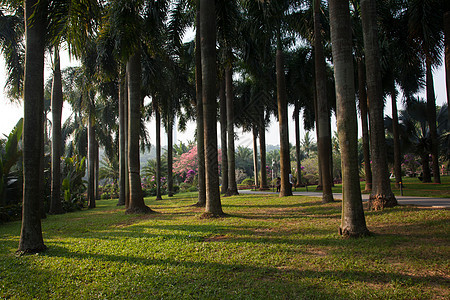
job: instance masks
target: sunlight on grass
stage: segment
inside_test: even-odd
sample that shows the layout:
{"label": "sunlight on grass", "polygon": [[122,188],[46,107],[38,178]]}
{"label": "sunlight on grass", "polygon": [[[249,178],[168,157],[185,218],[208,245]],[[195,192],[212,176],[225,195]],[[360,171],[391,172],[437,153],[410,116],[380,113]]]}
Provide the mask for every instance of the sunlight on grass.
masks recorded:
{"label": "sunlight on grass", "polygon": [[83,299],[168,298],[175,299],[196,298],[219,299],[241,298],[248,299],[368,299],[390,298],[403,299],[445,299],[449,297],[448,287],[450,263],[449,224],[450,217],[449,210],[420,209],[412,207],[398,207],[380,212],[366,212],[366,219],[369,229],[376,235],[364,239],[344,240],[336,233],[340,222],[340,202],[322,205],[318,198],[298,197],[279,198],[275,195],[245,195],[221,198],[227,217],[219,219],[200,219],[203,209],[191,206],[196,202],[196,194],[183,194],[157,201],[150,197],[145,202],[158,213],[147,215],[125,215],[123,207],[116,207],[116,200],[99,201],[96,209],[49,217],[43,221],[44,240],[49,249],[41,254],[22,257],[15,257],[20,229],[20,222],[0,225],[0,299],[61,299],[70,298]]}

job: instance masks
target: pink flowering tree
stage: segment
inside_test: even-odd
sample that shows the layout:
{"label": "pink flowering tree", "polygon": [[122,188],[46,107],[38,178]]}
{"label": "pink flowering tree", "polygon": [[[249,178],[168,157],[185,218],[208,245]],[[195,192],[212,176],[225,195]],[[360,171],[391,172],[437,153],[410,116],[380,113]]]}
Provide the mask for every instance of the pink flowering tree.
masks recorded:
{"label": "pink flowering tree", "polygon": [[[197,148],[195,144],[189,151],[184,153],[180,156],[174,158],[173,170],[175,174],[179,175],[186,183],[193,183],[194,179],[198,172]],[[218,159],[219,163],[219,168],[220,170],[221,152],[219,148],[219,155]]]}

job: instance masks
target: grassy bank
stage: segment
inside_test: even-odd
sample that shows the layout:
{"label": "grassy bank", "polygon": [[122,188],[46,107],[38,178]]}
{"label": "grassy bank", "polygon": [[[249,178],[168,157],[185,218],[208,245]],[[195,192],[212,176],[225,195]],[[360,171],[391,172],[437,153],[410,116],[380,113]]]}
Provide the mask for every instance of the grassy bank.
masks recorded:
{"label": "grassy bank", "polygon": [[218,219],[200,219],[203,209],[190,206],[196,201],[193,194],[183,194],[169,200],[155,201],[148,198],[147,203],[158,212],[150,215],[129,216],[124,214],[123,209],[115,206],[116,201],[99,201],[96,209],[49,217],[43,221],[44,239],[49,249],[41,254],[22,257],[15,257],[20,230],[19,222],[0,225],[0,298],[15,299],[94,299],[160,298],[181,299],[198,298],[211,299],[448,299],[450,278],[450,211],[399,207],[381,212],[366,212],[366,221],[374,236],[362,239],[344,240],[336,234],[340,219],[340,202],[322,205],[317,198],[250,195],[222,198],[223,208],[229,217]]}

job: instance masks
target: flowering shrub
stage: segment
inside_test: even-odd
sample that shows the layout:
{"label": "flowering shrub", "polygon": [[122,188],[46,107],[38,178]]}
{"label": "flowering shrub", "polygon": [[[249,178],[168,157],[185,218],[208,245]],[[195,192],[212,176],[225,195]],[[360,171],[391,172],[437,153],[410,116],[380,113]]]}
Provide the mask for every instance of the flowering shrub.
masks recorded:
{"label": "flowering shrub", "polygon": [[420,173],[421,164],[418,160],[415,155],[411,154],[406,154],[405,156],[404,154],[402,165],[401,163],[402,173],[403,173],[410,177],[414,177],[416,175]]}
{"label": "flowering shrub", "polygon": [[186,174],[186,179],[183,181],[186,183],[192,183],[196,174],[196,171],[195,171],[191,169],[192,170],[189,170]]}
{"label": "flowering shrub", "polygon": [[302,168],[303,166],[302,173],[302,182],[308,183],[311,184],[315,184],[317,183],[319,178],[318,161],[317,156],[310,156],[310,158],[308,158],[302,161]]}
{"label": "flowering shrub", "polygon": [[[193,183],[193,178],[197,174],[198,170],[197,147],[195,144],[188,152],[184,153],[179,157],[174,157],[173,172],[181,176],[185,183]],[[220,169],[221,157],[221,153],[220,148],[218,152],[218,157],[219,167]]]}
{"label": "flowering shrub", "polygon": [[[142,178],[141,185],[144,195],[145,196],[155,196],[157,188],[155,176],[153,176],[149,178],[144,177]],[[161,193],[162,195],[167,194],[167,181],[166,177],[161,177],[160,182],[161,182],[160,187],[161,185]]]}

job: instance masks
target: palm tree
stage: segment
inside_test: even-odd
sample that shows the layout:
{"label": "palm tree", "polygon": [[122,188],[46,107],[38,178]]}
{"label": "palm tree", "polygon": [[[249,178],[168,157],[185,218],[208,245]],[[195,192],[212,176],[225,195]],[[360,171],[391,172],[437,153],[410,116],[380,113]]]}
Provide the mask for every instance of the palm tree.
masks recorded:
{"label": "palm tree", "polygon": [[254,178],[255,190],[258,185],[259,182],[258,177],[258,152],[257,139],[258,133],[256,125],[253,125],[252,129],[253,141],[253,164]]}
{"label": "palm tree", "polygon": [[[226,104],[227,126],[227,151],[228,173],[228,184],[227,195],[230,196],[239,194],[237,188],[236,178],[235,173],[235,159],[234,126],[235,119],[234,116],[234,102],[232,78],[232,72],[231,61],[225,66],[225,76],[226,98]],[[231,58],[232,54],[231,54],[226,55]],[[227,51],[231,53],[231,49]]]}
{"label": "palm tree", "polygon": [[381,73],[379,57],[378,41],[375,0],[361,0],[361,15],[363,28],[364,46],[366,62],[366,71],[367,93],[369,101],[370,128],[370,132],[372,155],[373,186],[369,201],[369,206],[374,209],[382,209],[386,207],[392,207],[397,205],[397,201],[391,189],[390,184],[387,165],[383,117],[383,102]]}
{"label": "palm tree", "polygon": [[277,37],[276,67],[277,81],[277,94],[278,116],[280,136],[280,172],[281,182],[280,197],[292,195],[292,188],[289,179],[290,168],[288,123],[287,108],[287,99],[285,78],[284,69],[284,61],[281,40],[281,29],[278,28]]}
{"label": "palm tree", "polygon": [[16,4],[12,13],[10,14],[6,14],[2,11],[0,11],[0,47],[1,51],[4,56],[7,70],[6,91],[8,98],[20,100],[22,96],[23,88],[24,60],[24,42],[23,38],[24,32],[24,16],[23,7]]}
{"label": "palm tree", "polygon": [[327,84],[325,61],[323,50],[320,17],[321,12],[319,0],[314,0],[314,38],[316,90],[317,104],[317,111],[318,119],[317,121],[319,156],[322,184],[323,189],[322,202],[327,203],[333,201],[333,195],[331,190],[332,182],[330,167],[330,162],[331,150],[329,142],[331,138],[329,130],[330,122],[328,104],[326,82]]}
{"label": "palm tree", "polygon": [[202,58],[201,33],[201,11],[200,13],[201,0],[196,0],[196,26],[195,49],[195,73],[196,95],[196,123],[198,163],[198,199],[195,205],[202,207],[206,206],[206,186],[205,143],[204,113],[203,108],[203,92]]}
{"label": "palm tree", "polygon": [[358,82],[358,90],[359,106],[361,118],[361,125],[363,145],[364,164],[365,182],[365,192],[371,192],[372,188],[372,175],[370,159],[369,135],[368,112],[367,101],[365,73],[365,67],[361,57],[357,58]]}
{"label": "palm tree", "polygon": [[[406,104],[406,109],[399,112],[399,131],[404,150],[407,153],[412,153],[420,157],[422,168],[422,173],[421,177],[422,182],[431,182],[431,172],[429,166],[429,159],[431,151],[431,144],[430,131],[427,118],[428,114],[427,109],[427,103],[422,100],[412,98]],[[448,148],[448,134],[445,133],[448,120],[447,113],[447,106],[445,105],[442,107],[438,107],[436,112],[437,118],[437,122],[438,136],[442,146]],[[385,117],[385,123],[386,127],[389,132],[392,132],[392,119],[389,117]],[[448,153],[440,153],[444,157],[448,157]]]}
{"label": "palm tree", "polygon": [[440,54],[442,47],[442,13],[441,15],[442,4],[440,0],[434,0],[428,1],[420,0],[408,1],[407,16],[408,14],[408,28],[411,39],[418,43],[424,58],[424,63],[426,71],[426,88],[427,102],[428,106],[427,110],[429,114],[428,119],[430,130],[431,143],[432,149],[431,153],[432,157],[433,181],[440,184],[439,159],[439,154],[436,121],[436,102],[433,81],[432,68],[440,64]]}
{"label": "palm tree", "polygon": [[127,193],[128,187],[126,183],[128,178],[127,165],[127,157],[126,153],[127,145],[127,120],[127,97],[125,85],[125,76],[119,72],[119,125],[119,199],[117,205],[119,206],[129,204],[129,194]]}
{"label": "palm tree", "polygon": [[343,171],[343,198],[341,224],[339,230],[340,234],[347,237],[355,237],[367,235],[369,232],[366,226],[362,202],[359,180],[357,153],[357,133],[356,110],[354,87],[352,50],[352,41],[350,20],[349,3],[345,1],[334,0],[330,0],[329,3],[333,60],[335,71],[335,81],[337,100],[337,121]]}
{"label": "palm tree", "polygon": [[155,138],[156,142],[156,196],[156,200],[162,200],[161,193],[161,125],[161,120],[160,109],[158,105],[157,97],[156,96],[153,100],[153,107],[155,114],[156,136]]}
{"label": "palm tree", "polygon": [[151,1],[131,3],[128,1],[121,0],[110,3],[107,17],[103,26],[103,30],[105,34],[109,34],[114,42],[114,52],[117,58],[127,63],[128,99],[128,159],[128,163],[130,191],[130,203],[126,213],[148,213],[152,210],[145,205],[143,198],[140,179],[139,156],[139,141],[141,129],[141,121],[140,108],[143,97],[141,93],[141,59],[143,55],[150,56],[147,54],[158,52],[161,46],[161,35],[163,32],[165,17],[168,5],[168,1]]}
{"label": "palm tree", "polygon": [[276,72],[276,80],[277,106],[280,135],[281,167],[281,186],[280,197],[292,195],[291,186],[289,182],[290,161],[289,160],[289,151],[287,104],[287,97],[285,77],[285,71],[283,47],[284,38],[288,32],[286,23],[285,21],[289,18],[285,17],[292,7],[291,1],[245,1],[247,9],[251,14],[254,28],[258,28],[256,32],[265,38],[268,38],[276,47],[276,58],[275,62]]}
{"label": "palm tree", "polygon": [[223,63],[225,84],[226,100],[227,134],[227,142],[228,184],[226,194],[229,196],[238,194],[235,172],[235,140],[234,128],[236,120],[234,110],[234,104],[235,100],[233,84],[233,64],[235,59],[233,54],[233,50],[240,35],[238,34],[237,30],[239,22],[239,9],[236,1],[231,1],[227,0],[217,2],[216,12],[218,12],[217,19],[217,27],[218,39],[223,49]]}
{"label": "palm tree", "polygon": [[40,179],[42,175],[40,169],[41,159],[40,159],[43,136],[42,119],[43,113],[44,79],[44,57],[46,12],[47,5],[46,1],[24,0],[25,22],[25,30],[26,46],[25,51],[24,102],[23,157],[24,178],[23,199],[22,224],[18,251],[22,253],[32,253],[44,251],[46,247],[43,240],[41,224],[41,194]]}
{"label": "palm tree", "polygon": [[219,96],[219,101],[220,105],[219,109],[220,119],[221,143],[222,158],[221,167],[222,182],[221,191],[222,194],[226,194],[228,190],[228,162],[227,139],[227,107],[225,86],[225,82],[224,78],[220,79]]}
{"label": "palm tree", "polygon": [[52,144],[51,167],[51,198],[49,212],[51,214],[60,214],[64,212],[61,199],[61,153],[62,144],[61,125],[61,118],[63,102],[61,75],[59,53],[59,47],[55,46],[54,50],[53,77],[52,86]]}
{"label": "palm tree", "polygon": [[362,140],[364,168],[365,182],[365,192],[371,192],[372,188],[372,172],[370,160],[370,146],[369,142],[370,138],[369,133],[368,106],[368,101],[366,89],[366,80],[364,56],[364,44],[362,30],[360,11],[360,1],[352,1],[353,10],[351,15],[352,19],[352,30],[354,34],[355,45],[354,43],[357,74],[358,88],[357,92],[358,94],[358,106],[360,113],[361,122]]}
{"label": "palm tree", "polygon": [[[444,22],[443,26],[444,36],[444,49],[445,53],[444,56],[446,75],[446,82],[447,102],[447,106],[450,107],[450,6],[447,0],[446,4],[446,8],[445,9],[443,18]],[[450,111],[449,109],[448,114],[449,120],[450,118]]]}
{"label": "palm tree", "polygon": [[381,62],[383,77],[383,81],[387,83],[387,90],[391,97],[392,108],[394,155],[394,173],[397,188],[402,180],[401,175],[401,150],[399,138],[398,111],[397,110],[397,98],[398,94],[396,86],[398,85],[402,90],[405,99],[418,92],[422,83],[423,71],[420,54],[420,50],[412,43],[408,39],[407,25],[407,17],[403,5],[395,2],[388,2],[378,10],[380,28]]}
{"label": "palm tree", "polygon": [[130,201],[128,209],[127,207],[126,213],[150,213],[152,211],[144,202],[141,184],[140,171],[139,148],[139,135],[141,123],[140,107],[142,99],[140,94],[141,76],[141,56],[139,51],[136,51],[129,59],[127,63],[128,99],[128,105],[129,109],[128,114],[128,166],[130,190]]}
{"label": "palm tree", "polygon": [[204,128],[205,151],[206,205],[205,214],[213,216],[222,216],[223,214],[220,198],[217,153],[216,105],[216,52],[215,48],[216,40],[216,23],[215,2],[207,0],[200,0],[200,28],[201,50],[202,82],[202,100],[203,104]]}
{"label": "palm tree", "polygon": [[301,137],[300,130],[300,122],[299,120],[300,110],[298,102],[295,103],[294,113],[295,133],[295,143],[296,159],[297,179],[296,186],[301,186],[301,181],[302,183],[301,176],[301,158],[300,139],[300,135]]}

